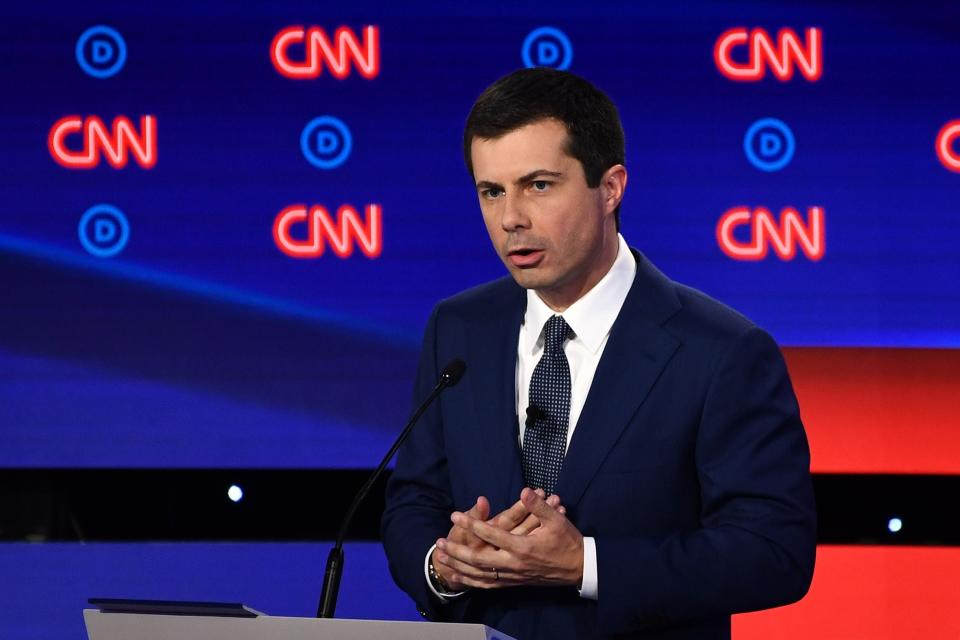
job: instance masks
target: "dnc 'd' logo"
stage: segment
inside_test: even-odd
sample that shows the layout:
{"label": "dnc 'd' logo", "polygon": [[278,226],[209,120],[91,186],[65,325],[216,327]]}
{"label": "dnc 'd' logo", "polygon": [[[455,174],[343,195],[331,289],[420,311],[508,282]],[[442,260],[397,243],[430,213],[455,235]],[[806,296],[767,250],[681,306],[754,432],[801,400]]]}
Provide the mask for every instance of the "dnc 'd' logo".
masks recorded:
{"label": "dnc 'd' logo", "polygon": [[321,169],[333,169],[343,164],[350,155],[352,148],[352,136],[348,127],[343,121],[333,116],[326,115],[317,117],[308,122],[301,134],[300,141],[301,152],[310,164]]}
{"label": "dnc 'd' logo", "polygon": [[314,79],[320,76],[325,67],[335,79],[345,79],[354,68],[363,78],[372,79],[380,74],[380,54],[379,29],[376,25],[363,27],[361,38],[347,26],[338,27],[331,39],[321,27],[290,26],[277,33],[270,46],[271,63],[281,75],[291,79]]}
{"label": "dnc 'd' logo", "polygon": [[81,244],[87,252],[94,256],[102,258],[109,258],[121,252],[127,244],[130,236],[130,227],[127,219],[123,212],[113,205],[102,203],[89,208],[82,216],[78,225],[78,234]]}
{"label": "dnc 'd' logo", "polygon": [[76,60],[83,71],[94,78],[103,79],[116,75],[123,67],[127,58],[127,49],[125,41],[118,31],[106,25],[98,25],[89,28],[83,32],[76,43],[75,52]]}
{"label": "dnc 'd' logo", "polygon": [[793,157],[796,145],[794,136],[789,126],[781,120],[774,118],[763,118],[753,123],[748,129],[744,137],[743,146],[747,158],[752,165],[761,170],[768,172],[779,171],[789,164]]}
{"label": "dnc 'd' logo", "polygon": [[527,68],[538,67],[548,67],[563,70],[568,70],[572,64],[573,56],[573,47],[569,38],[564,32],[557,28],[549,26],[543,26],[533,30],[526,36],[521,49],[521,56],[524,64]]}

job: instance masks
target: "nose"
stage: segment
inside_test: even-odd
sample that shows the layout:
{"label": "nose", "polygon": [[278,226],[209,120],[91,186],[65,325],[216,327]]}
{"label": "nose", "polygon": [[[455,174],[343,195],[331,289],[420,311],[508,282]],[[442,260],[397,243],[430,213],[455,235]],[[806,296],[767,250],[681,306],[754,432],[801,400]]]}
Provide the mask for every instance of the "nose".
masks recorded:
{"label": "nose", "polygon": [[530,229],[530,219],[526,212],[521,196],[509,193],[504,195],[504,207],[503,214],[501,218],[501,225],[504,230],[509,232],[521,229]]}

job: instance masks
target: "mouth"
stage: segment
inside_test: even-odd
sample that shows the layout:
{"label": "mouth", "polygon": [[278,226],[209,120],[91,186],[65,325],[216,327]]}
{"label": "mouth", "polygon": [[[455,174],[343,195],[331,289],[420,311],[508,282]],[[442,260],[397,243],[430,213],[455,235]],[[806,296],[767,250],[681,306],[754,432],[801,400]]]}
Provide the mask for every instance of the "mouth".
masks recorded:
{"label": "mouth", "polygon": [[535,248],[516,248],[507,253],[508,258],[514,266],[522,268],[530,268],[536,266],[542,259],[544,255],[544,250]]}

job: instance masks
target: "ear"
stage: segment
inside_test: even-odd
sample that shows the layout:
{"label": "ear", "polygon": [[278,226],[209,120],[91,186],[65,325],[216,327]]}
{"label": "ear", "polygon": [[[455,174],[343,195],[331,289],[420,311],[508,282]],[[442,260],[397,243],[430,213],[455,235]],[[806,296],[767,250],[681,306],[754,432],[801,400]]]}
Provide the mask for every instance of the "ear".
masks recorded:
{"label": "ear", "polygon": [[627,171],[624,165],[620,164],[616,164],[607,169],[601,177],[600,184],[601,193],[603,198],[605,213],[612,214],[622,200],[624,196],[627,180]]}

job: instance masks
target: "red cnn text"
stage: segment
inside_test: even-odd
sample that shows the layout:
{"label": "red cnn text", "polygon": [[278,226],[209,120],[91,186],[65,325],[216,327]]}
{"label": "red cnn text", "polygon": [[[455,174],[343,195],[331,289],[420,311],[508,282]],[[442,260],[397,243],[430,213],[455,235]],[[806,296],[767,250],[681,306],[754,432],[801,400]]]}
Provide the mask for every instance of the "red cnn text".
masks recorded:
{"label": "red cnn text", "polygon": [[[114,118],[111,130],[95,115],[85,119],[73,114],[58,120],[51,129],[48,136],[48,149],[52,158],[60,165],[72,169],[89,169],[97,167],[102,156],[111,167],[118,169],[126,167],[131,156],[144,169],[153,169],[157,160],[157,125],[155,116],[149,115],[140,117],[140,129],[139,133],[130,118],[123,116]],[[70,144],[70,138],[76,138],[80,144]]]}
{"label": "red cnn text", "polygon": [[[716,239],[721,250],[730,258],[741,261],[757,261],[766,258],[770,247],[781,260],[790,261],[796,256],[798,247],[811,261],[818,261],[824,256],[826,247],[825,220],[823,207],[809,207],[806,221],[796,209],[789,207],[782,209],[779,222],[768,209],[761,207],[752,210],[746,207],[733,207],[720,218],[716,227]],[[735,237],[735,231],[742,226],[749,232],[748,239],[744,240]]]}
{"label": "red cnn text", "polygon": [[958,140],[960,140],[960,120],[953,120],[942,127],[937,136],[936,141],[936,152],[939,159],[943,166],[949,170],[955,172],[960,173],[960,151],[956,145]]}
{"label": "red cnn text", "polygon": [[[714,60],[719,71],[730,80],[747,82],[762,80],[768,68],[777,79],[785,82],[792,79],[795,67],[810,83],[819,80],[823,71],[822,32],[820,28],[812,27],[805,30],[806,42],[802,45],[796,32],[787,27],[778,32],[776,42],[763,28],[748,30],[742,26],[725,31],[716,41],[714,49]],[[733,51],[740,47],[747,47],[747,61],[743,63],[734,60]]]}
{"label": "red cnn text", "polygon": [[[333,253],[340,258],[349,258],[356,244],[367,258],[377,258],[382,252],[382,207],[376,203],[365,206],[365,216],[361,216],[355,208],[347,204],[338,208],[335,222],[324,207],[317,205],[309,207],[300,204],[287,207],[278,214],[273,224],[273,236],[277,247],[285,254],[294,258],[316,258],[322,256],[328,243]],[[296,239],[291,232],[295,227],[299,227]]]}
{"label": "red cnn text", "polygon": [[278,72],[287,78],[296,79],[314,79],[321,75],[323,64],[337,80],[346,78],[351,73],[351,64],[365,79],[374,79],[380,72],[379,28],[375,26],[364,27],[362,42],[352,30],[347,27],[337,28],[331,41],[324,30],[319,27],[290,26],[282,30],[274,37],[270,49],[271,61]]}

